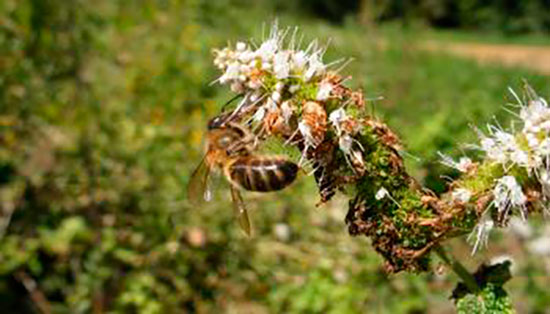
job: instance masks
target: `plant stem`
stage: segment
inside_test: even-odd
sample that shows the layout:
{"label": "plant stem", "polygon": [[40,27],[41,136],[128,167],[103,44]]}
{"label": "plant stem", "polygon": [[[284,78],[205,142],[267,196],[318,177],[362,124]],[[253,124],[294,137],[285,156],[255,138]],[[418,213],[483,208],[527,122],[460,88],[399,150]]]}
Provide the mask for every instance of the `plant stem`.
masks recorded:
{"label": "plant stem", "polygon": [[453,271],[458,277],[462,279],[463,282],[469,290],[473,293],[478,293],[480,290],[479,286],[476,280],[472,274],[468,272],[468,270],[457,260],[451,255],[449,255],[445,252],[444,248],[439,245],[435,245],[434,248],[437,254],[446,264],[450,266]]}

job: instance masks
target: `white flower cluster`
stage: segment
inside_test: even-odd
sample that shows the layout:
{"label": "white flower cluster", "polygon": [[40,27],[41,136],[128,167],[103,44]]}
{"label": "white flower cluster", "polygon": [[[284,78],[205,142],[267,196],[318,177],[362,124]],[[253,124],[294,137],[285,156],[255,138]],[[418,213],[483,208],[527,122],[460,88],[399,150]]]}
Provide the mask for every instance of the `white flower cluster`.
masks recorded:
{"label": "white flower cluster", "polygon": [[486,135],[481,132],[478,132],[480,139],[481,148],[486,154],[487,159],[500,163],[507,169],[514,165],[518,165],[522,167],[532,167],[532,160],[530,160],[528,152],[519,143],[520,138],[497,127],[492,125],[488,125],[489,135]]}
{"label": "white flower cluster", "polygon": [[[281,31],[274,25],[269,38],[257,47],[239,41],[234,48],[227,47],[221,50],[216,50],[214,64],[224,73],[216,80],[223,84],[229,84],[233,92],[242,93],[255,92],[265,87],[265,78],[267,74],[279,83],[286,84],[289,78],[296,78],[303,82],[309,82],[318,78],[324,74],[327,67],[322,60],[324,49],[318,46],[317,41],[313,41],[306,49],[295,48],[295,31],[289,44],[285,46],[285,38],[290,31]],[[325,100],[330,93],[330,86],[322,85],[317,96],[318,100]],[[295,92],[301,86],[289,86],[289,92]]]}
{"label": "white flower cluster", "polygon": [[[494,201],[490,204],[498,211],[498,216],[506,222],[513,209],[517,209],[523,220],[527,219],[527,198],[516,177],[509,174],[510,168],[518,167],[524,169],[526,174],[536,179],[542,187],[541,194],[543,203],[550,200],[550,108],[544,99],[532,94],[530,100],[525,104],[516,96],[520,105],[519,121],[522,125],[521,131],[512,133],[504,131],[501,127],[489,125],[487,135],[478,130],[481,145],[477,147],[485,153],[486,160],[501,164],[504,170],[504,174],[501,178],[497,178],[492,192]],[[486,240],[489,229],[488,218],[484,218],[475,229],[473,235],[476,239],[474,251]],[[456,163],[449,158],[443,157],[443,163],[459,169],[462,162]],[[457,199],[464,194],[456,192]]]}
{"label": "white flower cluster", "polygon": [[481,149],[485,152],[488,159],[502,164],[507,169],[512,166],[517,165],[526,169],[529,174],[535,174],[539,177],[544,172],[548,173],[548,159],[550,155],[550,109],[546,101],[543,98],[537,97],[524,105],[520,103],[521,107],[519,116],[523,125],[522,131],[513,134],[505,131],[500,128],[493,126],[489,126],[489,135],[478,132],[481,142]]}
{"label": "white flower cluster", "polygon": [[[326,112],[322,103],[334,96],[333,92],[336,83],[330,80],[327,69],[341,60],[328,64],[323,63],[322,59],[325,49],[321,47],[314,41],[304,48],[296,40],[297,32],[289,29],[279,30],[276,23],[272,27],[269,37],[258,45],[239,42],[233,47],[227,47],[221,50],[216,50],[214,63],[223,73],[216,81],[222,84],[229,85],[233,92],[243,94],[243,99],[235,111],[235,115],[241,111],[252,112],[251,120],[270,134],[272,127],[288,126],[291,118],[298,107],[302,105],[302,113],[296,129],[288,138],[287,143],[291,143],[297,134],[301,135],[299,141],[304,141],[304,147],[299,164],[304,160],[310,148],[315,148],[323,141],[327,122]],[[294,98],[302,90],[307,90],[308,99],[297,102]]]}
{"label": "white flower cluster", "polygon": [[[505,131],[494,126],[489,126],[489,136],[479,132],[481,143],[481,150],[485,152],[488,159],[501,164],[506,171],[512,167],[517,166],[525,169],[528,175],[533,176],[541,183],[543,199],[550,199],[550,115],[550,108],[543,98],[536,96],[525,104],[520,101],[521,109],[519,115],[520,121],[523,125],[522,130],[514,134]],[[495,199],[494,203],[500,211],[508,211],[510,206],[522,209],[527,200],[515,178],[510,176],[504,176],[498,180],[493,193]],[[525,219],[526,212],[523,208],[520,212]]]}

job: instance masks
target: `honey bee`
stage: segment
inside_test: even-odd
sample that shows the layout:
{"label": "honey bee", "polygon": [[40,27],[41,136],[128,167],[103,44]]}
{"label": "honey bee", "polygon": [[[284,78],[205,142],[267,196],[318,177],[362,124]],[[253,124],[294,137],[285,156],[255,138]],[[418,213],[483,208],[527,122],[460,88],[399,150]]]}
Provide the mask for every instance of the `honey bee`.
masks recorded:
{"label": "honey bee", "polygon": [[188,196],[192,204],[199,204],[204,200],[209,201],[211,193],[207,184],[211,170],[219,169],[230,184],[230,188],[234,211],[240,226],[248,236],[251,232],[250,222],[244,202],[240,193],[242,189],[250,191],[265,192],[278,191],[290,185],[296,178],[298,170],[298,165],[283,157],[258,155],[253,153],[256,139],[246,128],[236,122],[227,122],[224,116],[219,116],[209,121],[207,139],[207,151],[204,157],[193,173],[188,186]]}

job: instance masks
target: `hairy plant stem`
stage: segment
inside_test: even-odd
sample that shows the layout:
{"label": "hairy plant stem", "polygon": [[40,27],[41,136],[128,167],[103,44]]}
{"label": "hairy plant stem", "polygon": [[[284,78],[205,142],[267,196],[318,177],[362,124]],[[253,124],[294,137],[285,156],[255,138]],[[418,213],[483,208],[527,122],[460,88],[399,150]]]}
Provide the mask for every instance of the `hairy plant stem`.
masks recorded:
{"label": "hairy plant stem", "polygon": [[479,286],[476,280],[472,274],[457,260],[450,254],[446,253],[444,248],[439,245],[435,245],[434,249],[437,254],[446,264],[450,266],[453,271],[458,277],[462,279],[463,282],[471,293],[478,293],[480,290]]}

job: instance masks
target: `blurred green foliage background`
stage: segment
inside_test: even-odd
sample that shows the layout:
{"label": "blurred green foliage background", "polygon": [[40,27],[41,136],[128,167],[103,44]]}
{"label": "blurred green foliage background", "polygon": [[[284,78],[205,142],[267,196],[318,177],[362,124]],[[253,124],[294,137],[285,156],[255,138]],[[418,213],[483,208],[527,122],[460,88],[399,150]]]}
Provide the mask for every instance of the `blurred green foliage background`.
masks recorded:
{"label": "blurred green foliage background", "polygon": [[[281,25],[298,25],[307,39],[331,40],[326,60],[352,56],[355,60],[345,71],[355,78],[349,85],[363,89],[367,98],[383,96],[384,100],[373,102],[372,110],[400,133],[412,157],[406,157],[412,172],[437,193],[446,189],[440,175],[456,176],[437,163],[437,150],[461,156],[460,145],[476,139],[468,124],[482,125],[495,115],[503,122],[511,117],[502,107],[508,100],[506,87],[518,87],[525,78],[544,96],[549,96],[549,78],[521,69],[489,66],[443,54],[434,54],[417,49],[419,33],[433,32],[413,25],[420,24],[441,25],[424,11],[428,2],[459,19],[447,26],[485,27],[485,15],[494,18],[490,28],[504,30],[511,13],[490,2],[459,1],[461,8],[484,8],[473,15],[448,9],[453,2],[418,1],[410,4],[411,11],[397,5],[401,1],[354,1],[138,0],[130,2],[119,0],[2,0],[0,8],[0,307],[7,313],[51,312],[56,313],[169,313],[174,312],[227,313],[354,313],[358,312],[413,313],[453,311],[448,298],[456,278],[448,274],[401,274],[390,278],[381,271],[381,260],[371,249],[367,239],[349,237],[343,223],[347,202],[342,197],[319,209],[313,178],[302,176],[293,187],[276,194],[244,194],[253,215],[255,235],[246,239],[233,220],[226,183],[218,179],[214,202],[198,209],[188,204],[184,188],[202,155],[205,124],[231,96],[228,91],[210,83],[218,76],[212,64],[211,50],[235,41],[261,37],[262,31],[277,17]],[[518,240],[500,233],[500,243],[472,259],[462,238],[450,244],[473,266],[505,251],[518,259],[518,277],[508,285],[518,307],[534,313],[548,313],[550,296],[547,291],[548,259],[531,258]],[[548,32],[548,16],[537,16],[549,3],[535,0],[524,5],[511,28],[526,31]]]}

